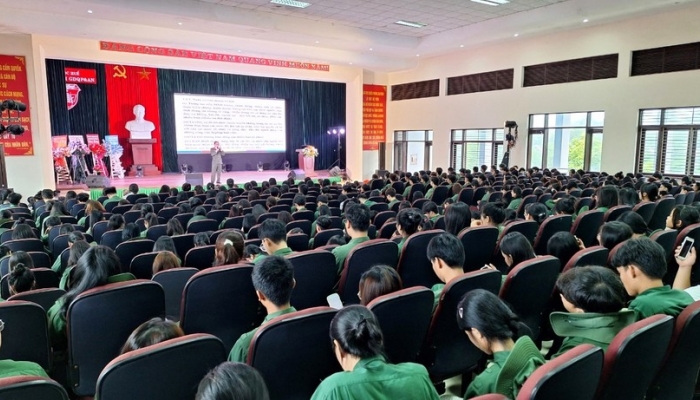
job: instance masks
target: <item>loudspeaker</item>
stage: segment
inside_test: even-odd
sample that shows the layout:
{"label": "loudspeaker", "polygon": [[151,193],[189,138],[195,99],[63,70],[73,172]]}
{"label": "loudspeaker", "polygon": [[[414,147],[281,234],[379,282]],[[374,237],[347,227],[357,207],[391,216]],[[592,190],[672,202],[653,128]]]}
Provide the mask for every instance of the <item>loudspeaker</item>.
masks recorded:
{"label": "loudspeaker", "polygon": [[85,183],[90,188],[104,188],[110,186],[110,179],[103,175],[87,175]]}
{"label": "loudspeaker", "polygon": [[185,174],[185,181],[190,184],[194,186],[195,185],[203,185],[204,181],[203,174],[192,174],[189,173]]}
{"label": "loudspeaker", "polygon": [[379,169],[383,171],[386,167],[386,142],[379,142],[378,152],[379,152],[378,156],[379,164]]}

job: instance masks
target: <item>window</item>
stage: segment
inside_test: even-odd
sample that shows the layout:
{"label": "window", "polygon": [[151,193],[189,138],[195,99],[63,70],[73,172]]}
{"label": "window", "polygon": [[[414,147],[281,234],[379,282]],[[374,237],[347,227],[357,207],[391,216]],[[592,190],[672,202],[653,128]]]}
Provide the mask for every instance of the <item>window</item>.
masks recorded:
{"label": "window", "polygon": [[451,166],[458,170],[462,168],[469,169],[475,166],[487,165],[488,166],[500,164],[500,160],[503,156],[504,152],[504,131],[501,127],[500,129],[474,129],[452,130],[451,145],[452,152],[451,157]]}
{"label": "window", "polygon": [[394,170],[410,172],[414,172],[431,169],[432,159],[432,152],[433,130],[412,130],[410,131],[394,131]]}
{"label": "window", "polygon": [[637,151],[636,171],[641,173],[650,174],[658,171],[666,175],[700,175],[700,136],[697,132],[700,128],[700,107],[687,107],[683,108],[649,109],[640,111]]}
{"label": "window", "polygon": [[528,165],[544,168],[556,168],[561,170],[576,169],[582,169],[588,171],[601,171],[603,145],[603,130],[605,113],[601,111],[595,112],[584,112],[549,114],[535,114],[530,116]]}

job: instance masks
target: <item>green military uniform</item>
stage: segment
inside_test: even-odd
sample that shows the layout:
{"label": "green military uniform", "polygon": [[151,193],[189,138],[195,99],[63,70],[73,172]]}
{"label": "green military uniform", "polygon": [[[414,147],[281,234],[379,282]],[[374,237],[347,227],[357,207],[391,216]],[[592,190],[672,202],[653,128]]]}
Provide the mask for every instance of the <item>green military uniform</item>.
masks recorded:
{"label": "green military uniform", "polygon": [[39,365],[33,362],[19,361],[14,361],[9,359],[0,360],[0,378],[4,378],[20,376],[37,376],[47,378],[49,378],[45,370]]}
{"label": "green military uniform", "polygon": [[629,305],[629,309],[633,310],[639,320],[658,314],[664,314],[676,317],[689,305],[693,302],[693,298],[689,294],[684,291],[672,289],[669,285],[649,289],[638,295]]}
{"label": "green military uniform", "polygon": [[189,227],[192,222],[193,224],[193,222],[207,219],[206,216],[196,215],[194,216],[192,216],[187,223],[187,227]]}
{"label": "green military uniform", "polygon": [[459,201],[459,194],[456,194],[452,196],[453,203],[454,201],[455,203]]}
{"label": "green military uniform", "polygon": [[388,207],[390,211],[391,210],[394,204],[398,203],[399,201],[396,199],[392,200],[388,203]]}
{"label": "green military uniform", "polygon": [[[286,256],[293,253],[293,250],[288,247],[286,247],[278,250],[271,255],[284,257]],[[260,253],[254,260],[254,264],[258,265],[259,264],[269,255]]]}
{"label": "green military uniform", "polygon": [[411,363],[391,364],[386,362],[382,356],[361,359],[355,366],[353,371],[338,372],[323,380],[312,396],[312,400],[368,399],[379,400],[438,400],[439,396],[431,382],[427,370],[422,365]]}
{"label": "green military uniform", "polygon": [[403,247],[407,239],[408,238],[402,238],[400,242],[397,244],[398,248],[398,253],[399,257],[400,257],[402,250]]}
{"label": "green military uniform", "polygon": [[411,189],[411,185],[407,185],[402,195],[405,200],[408,200],[408,197],[410,193]]}
{"label": "green military uniform", "polygon": [[429,188],[425,195],[425,198],[430,199],[432,199],[433,191],[434,193],[434,188],[432,187],[430,188]]}
{"label": "green military uniform", "polygon": [[511,201],[507,208],[513,210],[517,210],[522,202],[522,198],[517,198],[512,200]]}
{"label": "green military uniform", "polygon": [[[255,334],[259,328],[256,328],[243,334],[235,343],[228,356],[228,361],[245,363],[246,361],[250,345]],[[273,319],[280,316],[291,313],[296,312],[294,306],[286,309],[267,315],[263,321],[261,326]]]}
{"label": "green military uniform", "polygon": [[[588,206],[584,206],[579,210],[578,215],[582,214],[585,212],[589,211],[589,207]],[[603,213],[607,212],[609,208],[605,207],[597,207],[599,208],[595,208],[595,210],[603,212]]]}
{"label": "green military uniform", "polygon": [[556,204],[554,200],[550,199],[545,202],[545,206],[550,210],[553,210]]}
{"label": "green military uniform", "polygon": [[370,200],[366,200],[363,204],[368,208],[369,208],[377,203],[375,202]]}
{"label": "green military uniform", "polygon": [[488,202],[489,198],[491,194],[490,192],[486,192],[483,197],[482,196],[481,202]]}
{"label": "green military uniform", "polygon": [[338,270],[338,275],[340,275],[343,269],[345,260],[351,250],[359,244],[364,242],[370,240],[368,236],[364,236],[350,240],[347,244],[337,247],[332,250],[332,253],[335,257],[336,262],[336,266]]}
{"label": "green military uniform", "polygon": [[558,351],[552,358],[556,357],[581,344],[591,344],[601,348],[605,351],[617,333],[627,326],[635,322],[636,318],[634,311],[630,310],[625,310],[615,313],[602,314],[596,313],[577,313],[555,312],[550,315],[550,320],[554,333],[561,337],[565,338],[561,346]]}
{"label": "green military uniform", "polygon": [[480,374],[474,379],[467,389],[464,400],[490,393],[499,393],[510,398],[515,399],[524,382],[539,366],[543,365],[545,361],[536,346],[528,336],[522,336],[516,343],[512,350],[494,353],[492,363]]}
{"label": "green military uniform", "polygon": [[104,201],[103,205],[106,205],[107,203],[114,202],[118,202],[122,200],[122,198],[116,195],[113,196]]}
{"label": "green military uniform", "polygon": [[436,308],[439,303],[440,297],[445,286],[445,284],[443,283],[437,283],[432,286],[431,289],[434,295],[434,303],[433,310],[434,312]]}

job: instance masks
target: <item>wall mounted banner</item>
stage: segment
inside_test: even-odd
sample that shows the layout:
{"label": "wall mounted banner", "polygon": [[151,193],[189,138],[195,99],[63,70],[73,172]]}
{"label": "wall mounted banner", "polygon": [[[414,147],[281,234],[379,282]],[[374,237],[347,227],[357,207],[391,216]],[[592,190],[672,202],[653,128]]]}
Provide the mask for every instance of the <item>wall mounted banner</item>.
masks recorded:
{"label": "wall mounted banner", "polygon": [[328,72],[331,67],[327,64],[323,64],[294,61],[281,60],[257,57],[253,57],[191,50],[123,43],[100,41],[100,49],[104,51],[108,51],[132,53],[172,57],[204,60],[256,65],[275,67],[311,70]]}
{"label": "wall mounted banner", "polygon": [[[0,101],[7,100],[15,100],[26,104],[27,108],[25,112],[19,113],[15,111],[10,112],[6,111],[2,113],[0,121],[4,126],[17,124],[23,126],[26,131],[21,135],[13,135],[6,132],[0,136],[0,144],[4,144],[5,155],[12,156],[34,155],[33,150],[32,131],[31,127],[30,104],[28,94],[28,85],[26,67],[26,59],[22,56],[0,55]],[[13,119],[9,124],[7,119],[8,116]]]}
{"label": "wall mounted banner", "polygon": [[386,121],[387,87],[382,85],[363,85],[363,151],[369,150],[370,151],[379,149],[379,142],[386,142]]}
{"label": "wall mounted banner", "polygon": [[97,75],[96,70],[92,69],[69,68],[65,68],[65,79],[66,83],[81,84],[97,84]]}

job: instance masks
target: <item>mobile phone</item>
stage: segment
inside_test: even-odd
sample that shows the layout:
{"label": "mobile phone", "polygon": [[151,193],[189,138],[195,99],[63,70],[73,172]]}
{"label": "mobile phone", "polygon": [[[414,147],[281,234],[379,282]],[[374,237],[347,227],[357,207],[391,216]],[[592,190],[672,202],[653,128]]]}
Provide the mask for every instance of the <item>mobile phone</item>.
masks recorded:
{"label": "mobile phone", "polygon": [[678,256],[679,259],[684,260],[693,246],[694,244],[694,239],[690,237],[686,237],[682,243],[680,252]]}
{"label": "mobile phone", "polygon": [[327,296],[327,301],[330,307],[339,310],[343,308],[343,305],[341,300],[338,294],[336,293],[330,294],[332,295]]}

